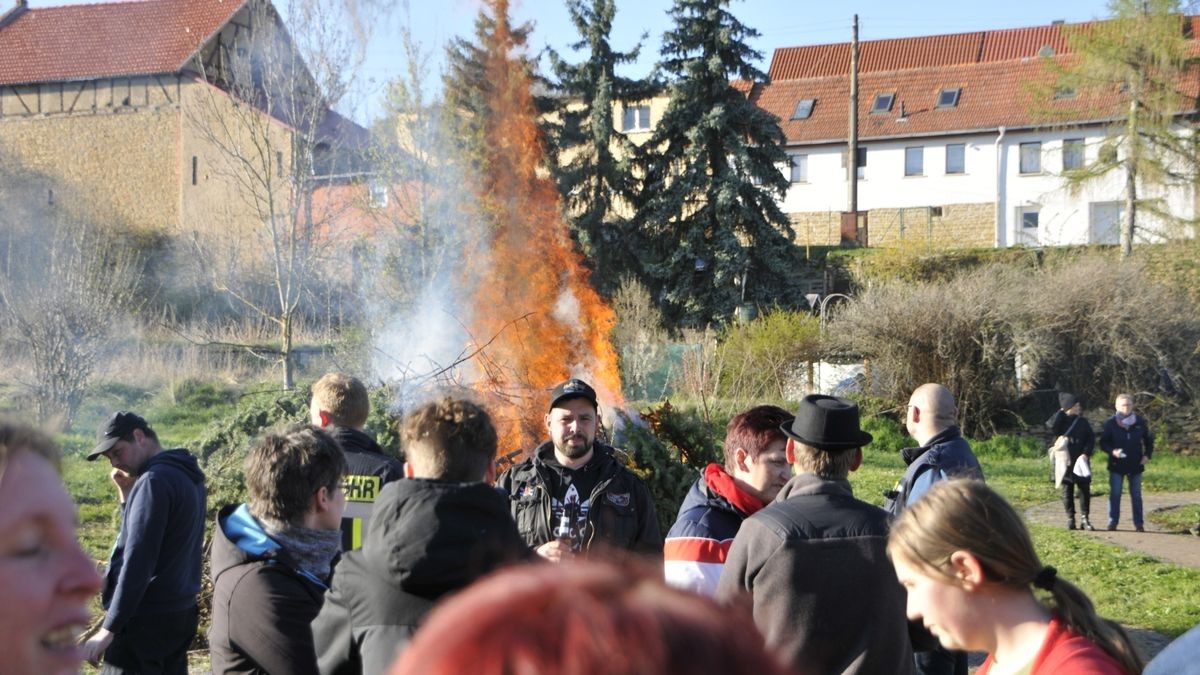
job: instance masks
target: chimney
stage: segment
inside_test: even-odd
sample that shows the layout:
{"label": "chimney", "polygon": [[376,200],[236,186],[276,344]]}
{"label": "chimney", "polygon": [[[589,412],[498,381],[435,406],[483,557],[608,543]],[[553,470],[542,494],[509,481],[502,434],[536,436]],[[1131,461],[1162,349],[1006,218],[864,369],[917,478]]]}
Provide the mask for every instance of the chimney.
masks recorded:
{"label": "chimney", "polygon": [[28,0],[16,0],[15,4],[12,8],[0,15],[0,30],[28,10]]}

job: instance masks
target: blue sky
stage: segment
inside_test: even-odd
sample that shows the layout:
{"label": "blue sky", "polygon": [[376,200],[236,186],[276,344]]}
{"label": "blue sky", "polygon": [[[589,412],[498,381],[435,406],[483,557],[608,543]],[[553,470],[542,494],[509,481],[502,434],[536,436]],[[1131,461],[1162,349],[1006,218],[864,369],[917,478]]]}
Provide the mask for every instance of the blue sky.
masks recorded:
{"label": "blue sky", "polygon": [[[751,45],[764,54],[759,67],[766,71],[772,51],[779,47],[849,41],[852,14],[859,14],[861,40],[1048,24],[1057,19],[1075,22],[1107,16],[1107,3],[1102,0],[1014,0],[996,3],[973,0],[851,0],[845,4],[828,0],[732,0],[728,8],[745,24],[762,33]],[[432,54],[432,70],[440,69],[445,44],[456,35],[471,36],[480,0],[411,0],[408,13],[399,10],[391,22],[377,27],[356,100],[339,107],[363,123],[382,113],[380,99],[386,83],[402,74],[406,66],[397,35],[406,19],[422,49]],[[647,75],[657,58],[661,35],[669,26],[668,10],[673,0],[618,0],[612,36],[613,47],[623,51],[631,48],[645,31],[641,60],[624,71],[629,76]],[[536,24],[530,46],[537,51],[549,45],[575,62],[583,58],[568,51],[567,45],[578,39],[562,0],[510,0],[515,21],[531,20]],[[31,7],[76,3],[69,0],[30,0]],[[274,0],[281,6],[288,0]]]}

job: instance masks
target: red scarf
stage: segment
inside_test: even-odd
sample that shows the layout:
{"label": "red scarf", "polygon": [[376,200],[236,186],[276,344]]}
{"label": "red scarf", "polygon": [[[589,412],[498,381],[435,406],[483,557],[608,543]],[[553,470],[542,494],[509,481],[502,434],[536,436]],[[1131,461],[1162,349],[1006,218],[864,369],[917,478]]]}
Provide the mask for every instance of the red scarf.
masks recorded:
{"label": "red scarf", "polygon": [[766,505],[762,500],[739,489],[733,477],[728,474],[722,465],[711,463],[705,468],[704,479],[710,490],[729,501],[733,506],[747,515],[751,515],[761,509]]}

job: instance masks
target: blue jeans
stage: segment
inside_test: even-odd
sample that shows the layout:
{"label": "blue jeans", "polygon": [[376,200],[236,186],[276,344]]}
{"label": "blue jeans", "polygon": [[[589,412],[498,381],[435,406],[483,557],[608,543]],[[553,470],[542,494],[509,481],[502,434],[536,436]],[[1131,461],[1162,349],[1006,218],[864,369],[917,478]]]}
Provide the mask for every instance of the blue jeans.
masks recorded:
{"label": "blue jeans", "polygon": [[1143,525],[1143,510],[1141,490],[1142,473],[1136,473],[1127,475],[1114,472],[1109,473],[1110,484],[1108,524],[1113,525],[1119,524],[1120,514],[1120,503],[1123,479],[1128,479],[1133,521],[1135,527]]}

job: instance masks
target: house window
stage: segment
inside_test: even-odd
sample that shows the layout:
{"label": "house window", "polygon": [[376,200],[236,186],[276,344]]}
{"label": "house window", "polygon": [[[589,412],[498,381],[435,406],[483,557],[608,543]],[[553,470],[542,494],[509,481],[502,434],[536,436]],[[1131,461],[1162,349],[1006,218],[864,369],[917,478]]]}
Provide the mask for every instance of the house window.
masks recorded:
{"label": "house window", "polygon": [[1053,98],[1056,100],[1068,100],[1076,98],[1077,92],[1074,88],[1068,87],[1057,87],[1054,92]]}
{"label": "house window", "polygon": [[624,108],[622,129],[627,132],[636,131],[648,131],[650,128],[650,110],[649,106],[632,106]]}
{"label": "house window", "polygon": [[[857,178],[861,179],[865,179],[865,169],[867,162],[867,149],[863,147],[859,147],[856,152],[857,158]],[[847,168],[848,160],[847,162],[848,154],[845,150],[842,154],[842,167]]]}
{"label": "house window", "polygon": [[905,147],[905,159],[904,176],[919,176],[923,175],[923,164],[924,148],[919,146],[917,147]]}
{"label": "house window", "polygon": [[367,182],[368,192],[368,203],[371,208],[385,208],[388,204],[388,191],[387,187],[383,182],[376,179],[372,179]]}
{"label": "house window", "polygon": [[278,176],[283,176],[284,172],[284,157],[282,151],[276,151],[276,168]]}
{"label": "house window", "polygon": [[1083,139],[1065,139],[1063,145],[1063,170],[1066,171],[1083,168],[1084,163],[1084,143]]}
{"label": "house window", "polygon": [[957,106],[962,88],[947,88],[940,91],[935,108],[952,108]]}
{"label": "house window", "polygon": [[1019,172],[1022,174],[1034,174],[1041,173],[1042,169],[1041,164],[1041,142],[1019,143]]}
{"label": "house window", "polygon": [[198,184],[198,156],[192,156],[191,161],[191,184],[194,186]]}
{"label": "house window", "polygon": [[872,114],[885,113],[890,111],[894,102],[895,96],[895,92],[890,93],[881,93],[876,95],[870,113]]}
{"label": "house window", "polygon": [[946,174],[965,174],[965,144],[949,144],[946,146],[945,169]]}
{"label": "house window", "polygon": [[790,181],[793,183],[807,183],[807,155],[799,154],[794,154],[789,156],[790,164]]}
{"label": "house window", "polygon": [[811,115],[815,104],[815,99],[803,99],[798,102],[791,119],[798,120],[808,119]]}
{"label": "house window", "polygon": [[1039,226],[1039,209],[1035,207],[1024,207],[1019,210],[1020,223],[1023,231],[1028,232],[1032,230],[1036,230]]}

